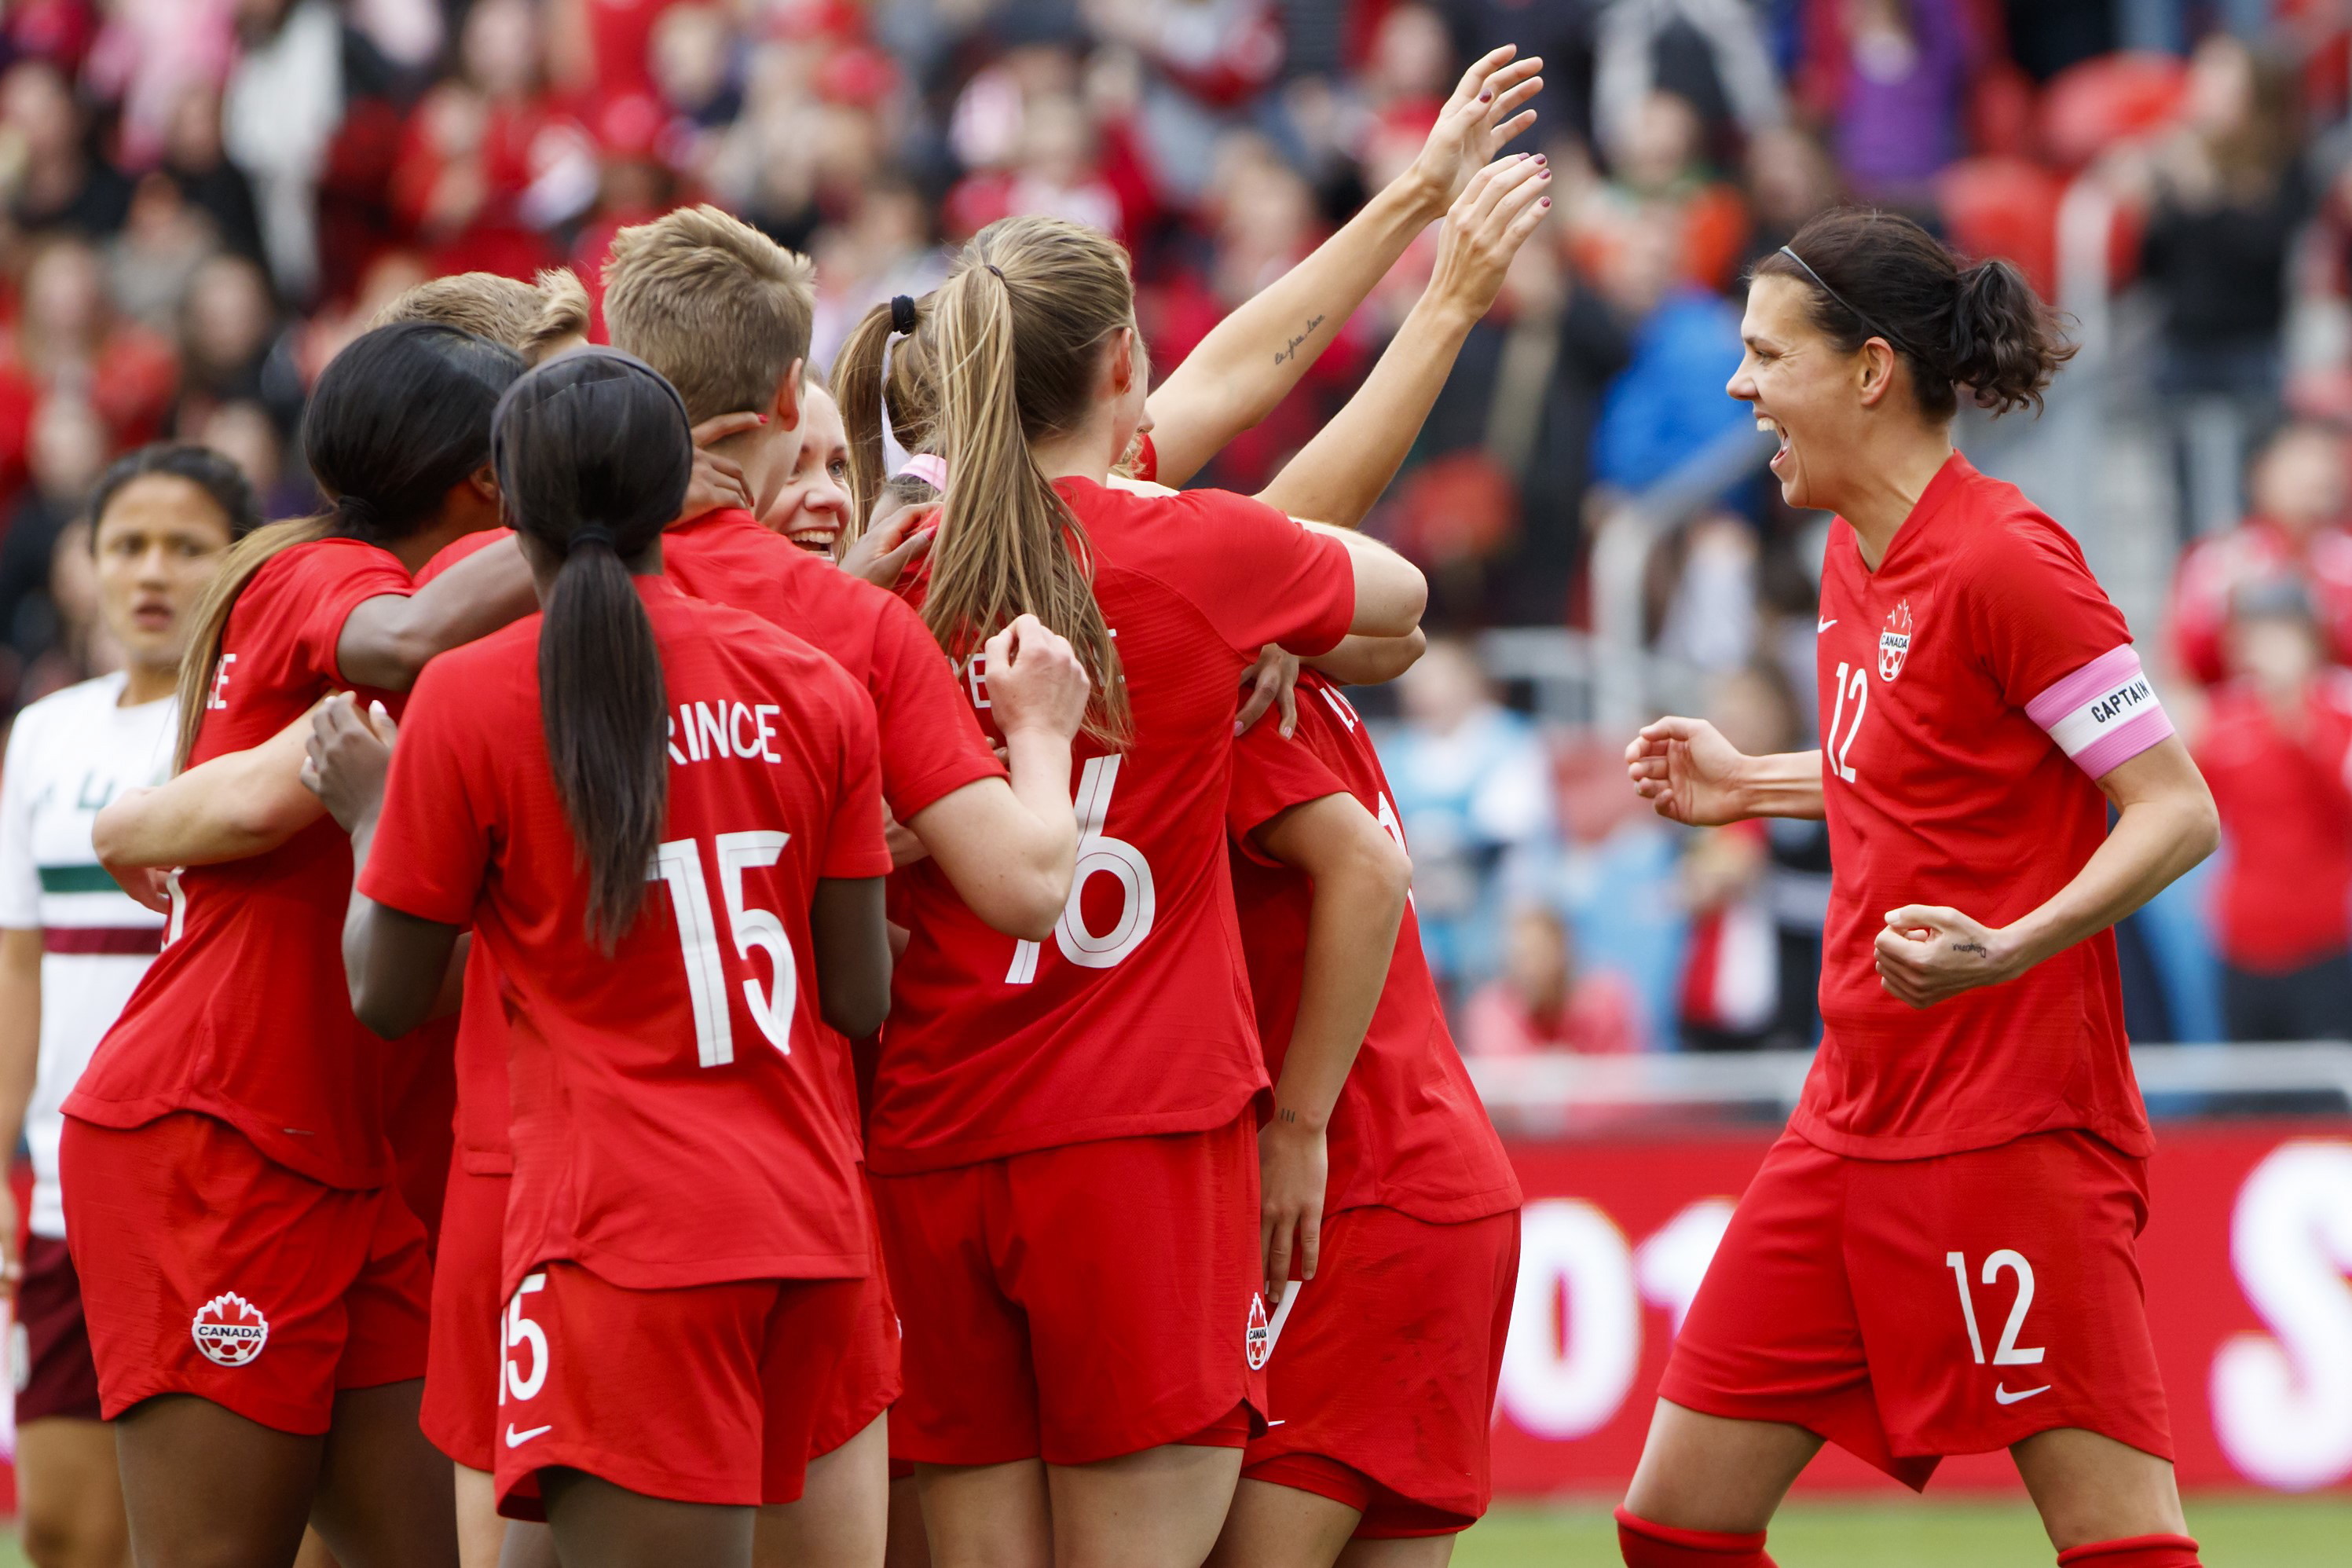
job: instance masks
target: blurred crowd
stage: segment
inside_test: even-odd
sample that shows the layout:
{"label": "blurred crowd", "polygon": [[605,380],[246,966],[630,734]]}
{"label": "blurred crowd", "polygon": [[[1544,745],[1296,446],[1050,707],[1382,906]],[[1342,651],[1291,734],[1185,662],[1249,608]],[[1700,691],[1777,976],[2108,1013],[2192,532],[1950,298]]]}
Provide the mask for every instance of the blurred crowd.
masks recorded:
{"label": "blurred crowd", "polygon": [[[1549,154],[1557,197],[1370,525],[1430,569],[1438,645],[1395,694],[1383,741],[1417,868],[1421,915],[1470,1051],[1723,1048],[1808,1043],[1828,861],[1816,826],[1673,835],[1634,812],[1610,736],[1537,724],[1479,667],[1480,629],[1588,625],[1590,538],[1616,507],[1675,480],[1748,421],[1720,390],[1736,360],[1741,275],[1819,210],[1859,199],[1914,214],[1969,252],[2006,254],[2054,291],[2065,193],[2088,180],[2112,203],[2111,279],[2150,301],[2157,339],[2146,395],[2174,437],[2186,549],[2168,642],[2201,747],[2237,831],[2197,939],[2224,964],[2209,1019],[2150,987],[2142,1030],[2307,1032],[2352,1013],[2352,813],[2344,757],[2352,731],[2352,551],[2339,422],[2352,419],[2352,333],[2289,331],[2299,312],[2352,289],[2352,185],[2338,141],[2352,43],[2337,0],[0,0],[0,712],[103,665],[77,532],[83,492],[110,457],[159,435],[204,441],[236,458],[284,516],[310,503],[296,441],[306,389],[325,362],[401,289],[441,272],[572,267],[593,289],[613,232],[685,200],[716,200],[819,263],[818,363],[873,300],[940,279],[948,247],[1002,214],[1050,211],[1111,231],[1134,253],[1146,337],[1164,367],[1410,162],[1465,61],[1506,41],[1547,62],[1528,149]],[[1678,530],[1654,561],[1644,609],[1656,656],[1701,673],[1717,722],[1750,747],[1796,746],[1813,731],[1811,616],[1822,529],[1748,478]],[[1255,490],[1353,389],[1425,280],[1434,242],[1425,237],[1274,416],[1226,451],[1202,481]]]}

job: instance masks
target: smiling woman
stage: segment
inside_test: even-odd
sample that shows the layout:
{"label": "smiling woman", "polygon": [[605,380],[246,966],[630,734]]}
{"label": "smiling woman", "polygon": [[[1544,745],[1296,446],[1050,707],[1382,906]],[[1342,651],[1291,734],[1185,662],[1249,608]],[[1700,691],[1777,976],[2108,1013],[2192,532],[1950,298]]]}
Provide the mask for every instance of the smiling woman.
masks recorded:
{"label": "smiling woman", "polygon": [[1653,1568],[1762,1568],[1765,1528],[1797,1475],[1829,1439],[1917,1488],[1945,1455],[2011,1448],[2063,1563],[2095,1555],[2105,1568],[2189,1568],[2198,1561],[2174,1492],[2168,1432],[2133,1249],[2147,1214],[2147,1126],[2126,1050],[2112,925],[2211,851],[2218,834],[2211,800],[2141,670],[2128,631],[2063,528],[1954,450],[1949,429],[1961,390],[1995,412],[2035,405],[2072,350],[2016,269],[1997,259],[1965,267],[1914,223],[1872,211],[1819,217],[1759,266],[1742,326],[1745,357],[1727,389],[1781,441],[1770,466],[1790,504],[1835,510],[1818,610],[1819,750],[1751,759],[1702,720],[1660,719],[1627,748],[1633,787],[1668,818],[1707,826],[1763,815],[1827,819],[1833,868],[1820,999],[1824,1036],[1797,1112],[1738,1206],[1678,1335],[1640,1468],[1618,1518],[1626,1562]]}

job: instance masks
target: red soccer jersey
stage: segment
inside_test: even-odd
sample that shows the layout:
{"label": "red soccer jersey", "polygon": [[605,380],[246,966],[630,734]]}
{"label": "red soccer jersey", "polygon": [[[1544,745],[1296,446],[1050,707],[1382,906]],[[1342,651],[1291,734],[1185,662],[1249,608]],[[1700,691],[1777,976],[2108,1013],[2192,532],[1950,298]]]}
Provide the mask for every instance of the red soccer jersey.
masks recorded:
{"label": "red soccer jersey", "polygon": [[[1422,947],[1415,910],[1407,903],[1381,998],[1328,1122],[1326,1215],[1377,1204],[1432,1223],[1452,1224],[1516,1209],[1522,1199],[1516,1177],[1454,1044]],[[1402,833],[1377,754],[1359,717],[1337,687],[1309,670],[1298,679],[1296,735],[1286,741],[1274,722],[1261,721],[1236,743],[1228,811],[1234,894],[1267,1073],[1278,1079],[1297,1013],[1314,887],[1306,874],[1261,856],[1247,836],[1292,805],[1338,794],[1349,794],[1403,847]]]}
{"label": "red soccer jersey", "polygon": [[[1117,642],[1135,724],[1131,743],[1117,753],[1082,738],[1073,760],[1081,837],[1076,889],[1052,938],[1020,942],[986,928],[928,860],[903,874],[912,938],[895,975],[893,1009],[877,1076],[868,1155],[873,1170],[899,1174],[1098,1139],[1213,1129],[1233,1121],[1264,1085],[1224,852],[1223,823],[1239,679],[1267,641],[1312,655],[1336,645],[1353,616],[1353,572],[1344,547],[1246,498],[1213,490],[1146,497],[1067,478],[1055,486],[1085,527],[1093,555],[1096,595]],[[984,672],[974,668],[965,681],[975,706],[987,709]]]}
{"label": "red soccer jersey", "polygon": [[541,743],[536,616],[435,660],[421,681],[395,755],[380,827],[360,886],[375,901],[434,921],[476,927],[509,986],[514,1184],[509,1199],[504,1286],[538,1262],[568,1258],[627,1289],[674,1288],[737,1279],[861,1276],[869,1265],[854,1133],[838,1110],[838,1040],[817,1024],[808,910],[817,879],[879,877],[887,872],[871,702],[828,658],[750,616],[688,599],[658,576],[637,580],[660,648],[671,719],[668,820],[642,914],[608,956],[584,936],[587,887]]}
{"label": "red soccer jersey", "polygon": [[[182,870],[167,942],[66,1103],[67,1112],[95,1124],[130,1129],[180,1110],[202,1112],[232,1123],[270,1160],[328,1185],[365,1189],[391,1179],[383,1101],[389,1046],[359,1025],[350,1010],[339,937],[352,876],[348,837],[324,816],[272,851],[250,858]],[[276,734],[329,691],[343,687],[336,661],[338,639],[352,610],[369,597],[409,595],[412,579],[395,557],[373,544],[332,538],[289,548],[267,562],[241,591],[228,619],[192,763],[257,745]],[[399,708],[399,695],[360,690],[359,698]]]}
{"label": "red soccer jersey", "polygon": [[2009,485],[1985,477],[1956,453],[1924,492],[1874,574],[1864,567],[1852,527],[1834,524],[1824,565],[1817,657],[1825,806],[1834,872],[1819,997],[1826,1031],[1791,1127],[1835,1154],[1891,1159],[1932,1156],[1993,1145],[2036,1131],[2084,1128],[2128,1153],[2146,1154],[2153,1144],[2127,1057],[2113,934],[2102,931],[2015,979],[1916,1011],[1885,992],[1874,969],[1874,942],[1888,911],[1908,903],[1950,906],[1993,927],[2010,923],[2047,901],[2079,872],[2105,837],[2107,804],[2094,780],[2172,732],[2139,668],[2124,619],[2105,596],[2071,537]]}
{"label": "red soccer jersey", "polygon": [[872,697],[878,721],[885,799],[902,824],[954,790],[985,778],[1008,776],[983,736],[950,666],[922,621],[903,601],[791,543],[740,509],[719,509],[674,526],[663,535],[665,570],[686,594],[747,611],[808,641],[839,663]]}

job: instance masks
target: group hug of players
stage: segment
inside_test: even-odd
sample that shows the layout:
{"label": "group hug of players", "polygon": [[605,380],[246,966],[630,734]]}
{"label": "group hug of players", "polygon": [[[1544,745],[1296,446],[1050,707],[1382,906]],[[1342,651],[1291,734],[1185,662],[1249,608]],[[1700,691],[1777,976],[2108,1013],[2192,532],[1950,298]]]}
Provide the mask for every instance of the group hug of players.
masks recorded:
{"label": "group hug of players", "polygon": [[[280,1565],[323,1546],[342,1564],[1440,1564],[1488,1502],[1487,1429],[1517,1279],[1518,1186],[1448,1037],[1410,909],[1410,868],[1377,757],[1342,685],[1393,678],[1420,652],[1421,574],[1351,529],[1383,489],[1547,199],[1541,158],[1501,156],[1541,78],[1506,48],[1467,72],[1413,167],[1150,390],[1125,256],[1078,225],[1018,216],[983,229],[937,290],[870,311],[824,381],[809,373],[810,267],[715,209],[682,209],[616,237],[595,348],[576,283],[444,279],[404,296],[322,372],[302,432],[327,511],[264,528],[235,472],[193,448],[150,448],[116,465],[90,506],[101,605],[128,668],[26,710],[0,783],[0,1063],[38,1022],[38,1071],[15,1090],[37,1173],[18,1293],[26,1535],[37,1562],[141,1563]],[[1999,263],[1967,268],[1902,219],[1839,213],[1758,266],[1733,394],[1780,435],[1783,494],[1842,513],[1822,589],[1821,751],[1748,759],[1700,721],[1661,720],[1628,749],[1633,786],[1679,822],[1827,815],[1837,858],[1821,1062],[1685,1322],[1619,1536],[1629,1564],[1755,1568],[1779,1498],[1825,1437],[1919,1485],[1942,1454],[2011,1446],[2067,1564],[2189,1564],[2134,1261],[2149,1138],[2127,1070],[2107,926],[2210,847],[2210,811],[2105,599],[2058,526],[1950,449],[1956,384],[1990,405],[2034,401],[2064,352],[2032,291]],[[1284,394],[1413,237],[1443,216],[1433,280],[1357,397],[1255,499],[1180,485]]]}

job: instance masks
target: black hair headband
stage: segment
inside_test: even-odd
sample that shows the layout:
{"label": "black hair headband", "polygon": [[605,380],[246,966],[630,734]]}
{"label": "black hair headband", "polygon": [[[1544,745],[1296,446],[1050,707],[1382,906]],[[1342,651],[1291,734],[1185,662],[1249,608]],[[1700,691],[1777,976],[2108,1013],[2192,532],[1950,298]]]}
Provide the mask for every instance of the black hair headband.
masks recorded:
{"label": "black hair headband", "polygon": [[1883,337],[1899,351],[1919,357],[1902,338],[1885,328],[1848,301],[1834,289],[1790,246],[1783,245],[1779,253],[1789,257],[1820,289],[1850,313],[1874,335]]}

